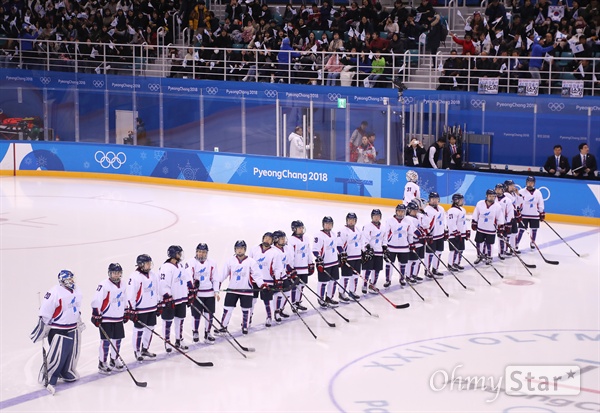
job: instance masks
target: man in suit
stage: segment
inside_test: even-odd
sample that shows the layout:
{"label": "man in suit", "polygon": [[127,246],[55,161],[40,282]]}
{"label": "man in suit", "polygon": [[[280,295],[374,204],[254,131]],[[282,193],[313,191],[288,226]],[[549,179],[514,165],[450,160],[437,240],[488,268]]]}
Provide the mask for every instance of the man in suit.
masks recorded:
{"label": "man in suit", "polygon": [[442,169],[462,169],[462,161],[461,148],[457,144],[457,140],[454,135],[450,135],[449,140],[449,144],[443,148],[443,156]]}
{"label": "man in suit", "polygon": [[573,175],[580,179],[595,179],[595,172],[597,169],[597,164],[596,159],[593,154],[589,154],[589,147],[586,143],[582,143],[578,146],[580,153],[572,158],[572,165]]}
{"label": "man in suit", "polygon": [[565,176],[569,172],[570,168],[568,160],[565,156],[562,155],[562,145],[555,145],[553,149],[554,153],[554,156],[549,156],[543,167],[545,171],[552,175],[561,176]]}

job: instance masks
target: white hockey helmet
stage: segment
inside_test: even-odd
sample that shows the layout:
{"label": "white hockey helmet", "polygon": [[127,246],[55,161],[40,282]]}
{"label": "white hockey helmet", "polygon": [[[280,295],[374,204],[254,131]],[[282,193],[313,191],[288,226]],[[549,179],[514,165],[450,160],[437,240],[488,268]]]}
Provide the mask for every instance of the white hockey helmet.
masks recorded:
{"label": "white hockey helmet", "polygon": [[406,174],[406,180],[410,182],[417,182],[418,178],[418,176],[417,172],[413,170],[409,170]]}

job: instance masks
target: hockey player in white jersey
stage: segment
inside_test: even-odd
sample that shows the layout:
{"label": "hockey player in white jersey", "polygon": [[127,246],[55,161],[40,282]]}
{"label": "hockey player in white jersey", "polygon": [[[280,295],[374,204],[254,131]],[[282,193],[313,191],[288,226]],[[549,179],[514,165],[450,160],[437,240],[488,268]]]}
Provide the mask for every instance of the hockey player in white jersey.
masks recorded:
{"label": "hockey player in white jersey", "polygon": [[184,322],[186,315],[188,302],[192,302],[195,297],[192,281],[189,273],[185,271],[181,261],[183,257],[183,249],[177,245],[171,245],[167,251],[168,258],[160,268],[159,290],[159,294],[162,300],[160,304],[162,311],[161,317],[163,321],[163,336],[166,340],[165,345],[165,349],[167,353],[172,352],[171,339],[171,328],[174,323],[175,335],[175,347],[184,350],[188,349],[183,337]]}
{"label": "hockey player in white jersey", "polygon": [[378,208],[371,211],[371,222],[363,226],[362,233],[363,242],[365,251],[371,251],[372,258],[366,261],[363,266],[365,280],[362,289],[363,294],[367,294],[367,286],[370,293],[377,293],[376,287],[380,271],[383,270],[383,256],[384,250],[387,250],[387,241],[385,235],[385,229],[381,222],[382,214]]}
{"label": "hockey player in white jersey", "polygon": [[98,286],[91,303],[92,309],[92,323],[99,328],[101,327],[109,338],[108,340],[100,330],[100,335],[99,362],[98,367],[100,374],[109,374],[113,369],[120,370],[124,367],[118,356],[120,352],[121,342],[125,336],[124,327],[124,318],[127,301],[126,294],[126,285],[122,280],[122,275],[123,271],[121,265],[117,263],[111,263],[108,268],[108,278],[105,278]]}
{"label": "hockey player in white jersey", "polygon": [[394,215],[386,220],[385,231],[386,236],[387,250],[384,256],[386,263],[386,281],[383,287],[388,288],[391,284],[391,266],[396,260],[399,262],[400,278],[399,282],[402,286],[406,286],[406,266],[408,262],[409,252],[410,251],[408,238],[409,224],[409,220],[405,220],[406,212],[406,204],[397,204]]}
{"label": "hockey player in white jersey", "polygon": [[464,195],[457,193],[452,196],[452,206],[447,212],[447,224],[449,236],[449,248],[448,267],[454,271],[461,271],[465,268],[461,266],[462,254],[465,249],[465,240],[470,238],[471,233],[466,224],[466,213],[463,207],[464,203]]}
{"label": "hockey player in white jersey", "polygon": [[420,188],[417,183],[418,179],[418,175],[416,171],[412,170],[408,170],[406,174],[406,178],[407,182],[405,186],[404,191],[403,203],[406,205],[411,201],[416,198],[421,198],[420,192]]}
{"label": "hockey player in white jersey", "polygon": [[[154,271],[152,271],[153,265],[151,257],[145,253],[137,257],[136,262],[137,268],[130,277],[128,282],[127,293],[129,318],[134,322],[132,341],[133,343],[134,354],[137,360],[141,362],[145,359],[152,359],[156,358],[156,354],[149,351],[153,335],[152,330],[156,327],[157,311],[157,307],[159,300],[159,294],[158,277]],[[146,328],[138,322],[143,323],[150,328]]]}
{"label": "hockey player in white jersey", "polygon": [[363,246],[363,241],[360,229],[356,227],[357,219],[357,215],[351,212],[346,215],[346,224],[337,234],[337,247],[340,260],[341,269],[342,283],[344,290],[339,292],[338,296],[341,302],[348,303],[350,302],[348,295],[356,300],[360,298],[356,293],[358,282],[358,275],[361,271],[361,253]]}
{"label": "hockey player in white jersey", "polygon": [[78,380],[80,376],[76,369],[80,350],[80,334],[84,327],[80,317],[81,313],[82,294],[76,285],[73,273],[68,270],[61,270],[58,276],[58,284],[45,293],[40,307],[38,323],[30,335],[31,340],[35,343],[47,337],[49,349],[38,377],[38,381],[45,386],[47,391],[53,394],[59,378],[66,382],[72,382]]}
{"label": "hockey player in white jersey", "polygon": [[[287,238],[285,233],[281,230],[273,231],[273,242],[275,254],[275,259],[279,262],[274,266],[278,271],[274,275],[276,285],[272,305],[274,309],[274,318],[276,322],[280,323],[282,318],[289,318],[290,316],[284,310],[288,300],[291,299],[292,277],[296,277],[296,271],[292,265],[293,261],[293,255],[292,248],[287,245]],[[285,300],[284,295],[289,299]]]}
{"label": "hockey player in white jersey", "polygon": [[522,220],[523,196],[518,191],[513,180],[507,180],[504,182],[505,190],[505,196],[511,200],[513,209],[513,218],[510,223],[508,221],[506,224],[508,231],[506,235],[513,249],[512,252],[509,248],[505,253],[505,255],[510,256],[514,252],[518,252],[516,248],[516,240],[518,232],[518,225]]}
{"label": "hockey player in white jersey", "polygon": [[318,292],[320,297],[318,301],[320,306],[325,308],[329,305],[336,306],[340,303],[334,299],[336,290],[335,280],[339,280],[339,270],[338,261],[337,242],[332,232],[334,222],[330,216],[325,216],[322,220],[322,230],[315,235],[312,248],[318,273]]}
{"label": "hockey player in white jersey", "polygon": [[200,341],[199,329],[202,317],[205,319],[204,326],[204,342],[208,344],[214,344],[215,340],[211,333],[214,314],[216,310],[216,301],[220,300],[219,291],[221,280],[221,276],[218,271],[217,265],[212,259],[208,258],[209,249],[207,243],[199,243],[196,248],[196,255],[185,263],[184,270],[188,272],[188,276],[192,281],[195,298],[191,305],[191,310],[194,320],[192,335],[194,343]]}
{"label": "hockey player in white jersey", "polygon": [[263,235],[261,244],[250,250],[248,256],[257,262],[261,278],[270,288],[258,292],[258,284],[255,288],[252,305],[252,309],[250,313],[249,325],[251,324],[254,307],[259,297],[263,301],[267,316],[265,323],[265,327],[271,327],[273,315],[272,306],[273,293],[275,289],[275,281],[274,274],[279,271],[278,263],[275,259],[275,251],[272,246],[273,240],[273,235],[270,231]]}
{"label": "hockey player in white jersey", "polygon": [[432,275],[439,276],[445,275],[438,270],[440,264],[439,259],[444,250],[444,243],[448,236],[445,211],[443,207],[439,205],[440,197],[436,191],[429,194],[429,201],[427,206],[425,207],[424,212],[427,217],[425,219],[430,222],[429,227],[430,229],[428,243],[425,247],[425,253],[427,268]]}
{"label": "hockey player in white jersey", "polygon": [[303,290],[304,286],[299,280],[308,284],[308,276],[312,275],[315,269],[308,237],[304,237],[305,231],[305,227],[302,221],[298,220],[294,220],[291,224],[292,234],[288,240],[289,245],[292,250],[293,258],[293,266],[296,271],[298,279],[293,288],[291,294],[291,301],[297,311],[305,311],[308,309],[302,304]]}
{"label": "hockey player in white jersey", "polygon": [[527,228],[531,228],[530,236],[531,236],[530,248],[535,249],[534,243],[537,235],[537,231],[540,226],[540,221],[545,221],[545,210],[543,197],[540,191],[535,188],[536,179],[532,176],[528,176],[526,179],[526,187],[519,191],[523,198],[522,221],[516,241],[517,250],[523,234]]}
{"label": "hockey player in white jersey", "polygon": [[511,195],[505,196],[505,187],[503,183],[498,183],[495,187],[496,196],[496,200],[502,207],[504,215],[504,220],[505,224],[504,229],[504,236],[500,238],[499,243],[498,259],[504,260],[508,248],[506,245],[506,238],[512,231],[512,226],[511,224],[514,217],[514,210]]}
{"label": "hockey player in white jersey", "polygon": [[420,214],[420,208],[418,202],[420,198],[417,198],[407,204],[407,214],[404,220],[408,222],[408,238],[410,251],[407,265],[408,267],[406,277],[407,282],[414,283],[423,281],[423,278],[419,277],[419,273],[421,262],[424,258],[424,244],[426,241],[426,233],[421,226],[419,214]]}
{"label": "hockey player in white jersey", "polygon": [[232,315],[233,310],[239,300],[242,311],[242,334],[248,334],[249,324],[253,299],[253,291],[258,285],[262,291],[269,288],[262,278],[258,263],[250,257],[246,256],[246,250],[247,246],[245,241],[240,240],[235,243],[234,248],[235,255],[227,260],[224,266],[223,273],[223,279],[229,279],[227,292],[224,301],[224,307],[221,324],[224,326],[215,332],[222,334],[227,332],[227,328]]}
{"label": "hockey player in white jersey", "polygon": [[477,231],[475,239],[478,251],[478,257],[473,264],[478,264],[484,260],[487,265],[492,264],[491,252],[492,246],[495,242],[495,235],[503,236],[504,232],[504,214],[502,206],[496,202],[496,192],[489,188],[486,192],[486,199],[478,202],[472,215],[471,227],[473,231]]}

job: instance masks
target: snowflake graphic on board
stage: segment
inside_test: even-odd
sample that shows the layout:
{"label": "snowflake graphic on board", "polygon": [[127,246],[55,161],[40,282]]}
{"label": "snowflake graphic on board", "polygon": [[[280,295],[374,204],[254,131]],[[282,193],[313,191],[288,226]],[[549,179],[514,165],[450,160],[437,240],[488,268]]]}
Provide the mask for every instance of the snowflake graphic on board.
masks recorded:
{"label": "snowflake graphic on board", "polygon": [[26,165],[30,165],[32,163],[32,159],[28,157],[28,159],[27,157],[24,161]]}
{"label": "snowflake graphic on board", "polygon": [[47,165],[47,159],[43,156],[39,156],[36,158],[37,164],[37,166],[41,168],[42,167],[46,167]]}
{"label": "snowflake graphic on board", "polygon": [[83,164],[83,166],[85,169],[89,169],[90,167],[90,163],[87,161],[86,160]]}
{"label": "snowflake graphic on board", "polygon": [[182,167],[178,165],[179,168],[181,172],[182,178],[179,179],[190,180],[196,180],[196,172],[197,172],[199,168],[192,168],[192,167],[189,161],[188,160],[186,164],[182,169]]}
{"label": "snowflake graphic on board", "polygon": [[473,203],[474,198],[472,194],[468,194],[465,196],[466,204],[470,205],[474,204]]}
{"label": "snowflake graphic on board", "polygon": [[50,150],[51,153],[55,155],[58,153],[58,149],[55,147],[51,147]]}
{"label": "snowflake graphic on board", "polygon": [[428,180],[422,181],[424,180],[420,180],[418,184],[421,190],[421,194],[428,194],[434,190],[433,186],[431,186]]}
{"label": "snowflake graphic on board", "polygon": [[155,150],[154,153],[154,159],[157,161],[162,163],[163,162],[167,159],[167,154],[165,151]]}
{"label": "snowflake graphic on board", "polygon": [[595,216],[595,210],[590,207],[591,206],[586,206],[586,208],[582,209],[582,215],[587,217],[591,217]]}
{"label": "snowflake graphic on board", "polygon": [[162,168],[162,171],[164,175],[167,175],[169,171],[169,168],[165,166],[165,167]]}
{"label": "snowflake graphic on board", "polygon": [[392,184],[393,185],[399,181],[399,175],[394,171],[390,171],[387,178],[388,182]]}
{"label": "snowflake graphic on board", "polygon": [[135,162],[131,165],[130,166],[130,174],[133,175],[141,175],[142,173],[142,165],[136,162]]}
{"label": "snowflake graphic on board", "polygon": [[247,164],[245,160],[238,168],[236,172],[239,176],[240,176],[247,172],[246,165],[247,167]]}
{"label": "snowflake graphic on board", "polygon": [[454,190],[457,191],[462,186],[463,182],[463,180],[462,179],[458,179],[458,180],[454,182]]}
{"label": "snowflake graphic on board", "polygon": [[140,153],[140,157],[142,160],[146,160],[147,158],[147,153],[144,151]]}

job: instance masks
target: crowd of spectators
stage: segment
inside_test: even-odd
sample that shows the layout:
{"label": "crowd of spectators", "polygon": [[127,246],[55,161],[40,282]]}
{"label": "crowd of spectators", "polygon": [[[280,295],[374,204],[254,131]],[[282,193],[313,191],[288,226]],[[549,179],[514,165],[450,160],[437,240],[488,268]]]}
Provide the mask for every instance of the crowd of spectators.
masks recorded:
{"label": "crowd of spectators", "polygon": [[[417,7],[409,8],[400,0],[389,11],[379,3],[368,0],[335,7],[327,0],[318,4],[271,8],[258,0],[230,1],[223,16],[216,16],[202,0],[45,0],[5,0],[0,6],[0,35],[9,39],[1,42],[4,53],[0,62],[5,67],[20,53],[19,66],[32,69],[49,53],[64,70],[73,70],[69,65],[78,55],[80,71],[116,69],[132,61],[133,45],[141,46],[149,57],[155,56],[158,36],[163,36],[161,43],[171,44],[184,28],[186,47],[170,49],[168,55],[172,64],[169,76],[223,79],[223,73],[230,80],[342,85],[383,86],[382,77],[391,81],[403,70],[402,55],[406,50],[419,48],[420,42],[431,55],[437,52],[442,42],[455,42],[461,49],[437,68],[440,74],[440,89],[474,89],[480,77],[500,77],[502,89],[507,90],[518,78],[529,77],[549,81],[549,73],[567,73],[569,78],[585,80],[587,86],[597,81],[593,64],[578,58],[600,56],[598,33],[600,18],[598,0],[573,0],[571,5],[552,5],[549,0],[524,0],[505,5],[498,0],[491,0],[484,12],[467,16],[464,38],[448,32],[449,25],[428,0],[421,0]],[[562,62],[559,57],[574,56],[575,60]],[[105,60],[110,67],[100,67]]]}

